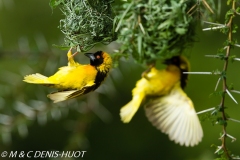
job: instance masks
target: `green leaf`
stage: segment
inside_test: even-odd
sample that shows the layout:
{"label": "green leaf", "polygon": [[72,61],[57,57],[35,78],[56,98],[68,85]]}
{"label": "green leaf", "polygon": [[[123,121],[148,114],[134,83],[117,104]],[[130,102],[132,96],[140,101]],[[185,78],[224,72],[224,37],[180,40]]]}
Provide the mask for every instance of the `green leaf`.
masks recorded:
{"label": "green leaf", "polygon": [[184,28],[176,28],[176,32],[181,35],[184,35],[186,33],[186,29]]}
{"label": "green leaf", "polygon": [[233,23],[232,32],[233,33],[237,33],[238,25],[234,24]]}
{"label": "green leaf", "polygon": [[225,54],[221,53],[219,53],[217,54],[218,58],[220,58],[221,60],[225,60]]}
{"label": "green leaf", "polygon": [[230,5],[232,2],[232,0],[227,0],[227,5]]}
{"label": "green leaf", "polygon": [[230,90],[233,90],[234,88],[234,86],[232,82],[227,88]]}
{"label": "green leaf", "polygon": [[221,77],[222,79],[228,77],[226,75],[226,71],[222,71],[221,73]]}
{"label": "green leaf", "polygon": [[236,57],[236,55],[232,55],[230,56],[229,57],[229,61],[231,61],[232,63],[236,60],[234,60]]}
{"label": "green leaf", "polygon": [[138,41],[138,49],[139,57],[142,57],[142,36],[139,36],[137,37]]}
{"label": "green leaf", "polygon": [[52,9],[56,8],[56,7],[62,3],[63,3],[63,0],[50,0],[49,4]]}
{"label": "green leaf", "polygon": [[217,120],[217,124],[227,126],[227,121],[222,118],[223,117],[218,117]]}
{"label": "green leaf", "polygon": [[69,50],[71,48],[68,46],[64,46],[53,44],[53,46],[62,50]]}
{"label": "green leaf", "polygon": [[240,7],[237,7],[236,10],[236,12],[240,12]]}
{"label": "green leaf", "polygon": [[224,94],[224,92],[222,91],[216,91],[214,92],[209,95],[210,97],[215,96],[221,96],[221,98]]}

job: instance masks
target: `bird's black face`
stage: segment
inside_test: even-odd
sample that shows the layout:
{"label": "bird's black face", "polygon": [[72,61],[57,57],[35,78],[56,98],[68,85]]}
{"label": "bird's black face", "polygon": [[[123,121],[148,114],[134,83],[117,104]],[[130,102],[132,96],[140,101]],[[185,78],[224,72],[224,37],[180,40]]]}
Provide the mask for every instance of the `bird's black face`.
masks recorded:
{"label": "bird's black face", "polygon": [[175,56],[169,59],[167,59],[162,63],[164,64],[169,65],[173,64],[171,65],[175,65],[179,67],[180,67],[180,65],[181,61],[179,56]]}
{"label": "bird's black face", "polygon": [[174,65],[178,67],[182,72],[188,72],[189,70],[189,65],[187,61],[184,57],[180,56],[173,56],[172,58],[168,59],[166,59],[163,63],[167,65]]}
{"label": "bird's black face", "polygon": [[187,60],[188,59],[183,58],[185,57],[179,56],[175,56],[169,59],[166,59],[163,63],[167,65],[174,65],[178,67],[180,69],[181,73],[181,87],[184,88],[186,86],[187,82],[188,76],[187,74],[183,74],[183,72],[188,72],[189,70],[189,64]]}
{"label": "bird's black face", "polygon": [[102,64],[103,62],[103,57],[102,56],[103,52],[102,51],[98,51],[94,53],[85,53],[85,57],[86,56],[90,58],[90,64],[93,66],[98,66]]}

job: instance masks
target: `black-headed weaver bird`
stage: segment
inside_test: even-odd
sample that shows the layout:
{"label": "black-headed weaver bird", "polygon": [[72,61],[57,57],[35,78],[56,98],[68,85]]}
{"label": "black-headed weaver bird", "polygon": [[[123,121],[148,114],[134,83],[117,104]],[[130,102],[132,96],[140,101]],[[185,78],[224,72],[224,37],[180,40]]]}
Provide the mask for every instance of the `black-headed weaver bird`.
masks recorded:
{"label": "black-headed weaver bird", "polygon": [[30,83],[39,84],[58,89],[58,91],[52,93],[47,96],[56,103],[62,101],[68,100],[88,93],[98,88],[107,76],[112,65],[112,60],[109,54],[105,52],[101,51],[97,51],[96,53],[85,53],[86,56],[90,58],[90,64],[84,65],[78,63],[74,61],[72,53],[70,48],[67,54],[68,60],[68,66],[61,67],[53,76],[47,77],[38,73],[30,75],[25,76],[23,81]]}
{"label": "black-headed weaver bird", "polygon": [[190,98],[186,94],[183,90],[187,83],[188,78],[187,74],[182,73],[189,71],[189,62],[185,57],[181,56],[175,56],[163,62],[167,65],[166,69],[159,70],[154,67],[152,67],[149,71],[144,73],[139,81],[137,81],[136,86],[132,91],[133,96],[131,101],[121,108],[120,112],[121,120],[125,123],[129,123],[134,115],[137,111],[145,99],[147,101],[144,108],[145,108],[145,112],[148,119],[155,127],[168,135],[170,139],[181,145],[188,146],[193,146],[198,144],[202,140],[203,134],[202,128],[198,117],[195,111],[194,106]]}

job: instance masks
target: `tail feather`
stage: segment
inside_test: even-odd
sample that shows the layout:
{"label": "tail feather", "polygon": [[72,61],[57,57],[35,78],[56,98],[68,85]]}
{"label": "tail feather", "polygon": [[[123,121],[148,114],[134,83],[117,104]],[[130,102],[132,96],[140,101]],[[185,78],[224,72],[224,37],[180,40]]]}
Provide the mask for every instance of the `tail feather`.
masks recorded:
{"label": "tail feather", "polygon": [[51,84],[51,82],[47,79],[49,78],[45,76],[38,73],[34,74],[25,76],[23,81],[27,82],[27,83],[42,84]]}

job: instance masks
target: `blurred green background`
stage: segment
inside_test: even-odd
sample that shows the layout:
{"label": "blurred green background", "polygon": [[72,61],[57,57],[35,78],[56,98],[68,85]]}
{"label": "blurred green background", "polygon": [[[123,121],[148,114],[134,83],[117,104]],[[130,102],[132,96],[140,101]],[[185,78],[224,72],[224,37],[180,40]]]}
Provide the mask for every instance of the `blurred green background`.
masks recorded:
{"label": "blurred green background", "polygon": [[[214,153],[215,149],[211,144],[222,145],[218,138],[222,127],[218,125],[212,125],[210,121],[202,122],[204,133],[203,141],[198,146],[189,148],[180,146],[169,140],[167,136],[156,129],[150,124],[144,114],[143,108],[140,109],[129,124],[123,124],[120,120],[119,109],[131,99],[131,91],[144,69],[141,65],[135,63],[131,60],[122,59],[118,68],[114,68],[105,82],[97,91],[80,98],[58,104],[54,104],[45,96],[53,90],[42,86],[27,84],[21,81],[25,75],[38,72],[48,76],[54,73],[59,67],[67,64],[66,52],[52,46],[54,44],[62,44],[64,36],[57,27],[60,19],[64,18],[59,9],[52,10],[48,5],[49,1],[29,0],[22,1],[16,0],[0,0],[0,133],[1,137],[0,146],[0,152],[5,151],[68,151],[72,150],[79,151],[86,150],[84,160],[154,160],[158,159],[189,160],[210,160],[216,157]],[[199,20],[195,46],[187,49],[192,71],[204,71],[223,70],[223,61],[212,58],[205,58],[205,54],[216,54],[218,49],[222,47],[227,35],[221,34],[217,31],[202,32],[202,27]],[[214,90],[218,77],[207,75],[191,75],[186,91],[195,104],[196,112],[219,105],[220,97],[216,96],[208,97]],[[229,63],[227,75],[229,86],[232,82],[235,89],[240,91],[240,85],[238,77],[240,62]],[[231,118],[239,119],[240,107],[227,96],[226,100],[227,112]],[[239,139],[240,124],[229,121],[227,129],[229,134]],[[227,147],[235,154],[240,154],[239,147],[239,141],[232,143],[228,138]],[[93,51],[101,49],[110,53],[119,46],[114,43],[107,46],[97,46]],[[76,58],[81,63],[89,63],[87,58],[79,54]],[[240,103],[240,95],[232,93],[236,100]],[[239,48],[234,48],[232,54],[239,55]],[[233,36],[239,38],[239,32]],[[221,90],[221,82],[217,90]],[[226,11],[223,7],[222,14]]]}

